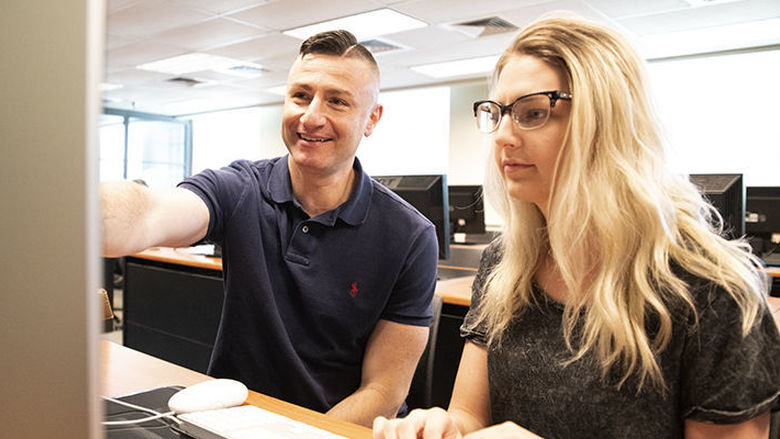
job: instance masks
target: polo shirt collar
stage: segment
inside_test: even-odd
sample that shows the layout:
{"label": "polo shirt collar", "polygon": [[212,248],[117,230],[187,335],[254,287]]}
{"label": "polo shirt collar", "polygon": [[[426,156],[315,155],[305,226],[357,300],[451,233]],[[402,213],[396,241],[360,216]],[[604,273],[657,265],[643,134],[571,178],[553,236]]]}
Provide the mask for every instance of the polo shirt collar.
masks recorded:
{"label": "polo shirt collar", "polygon": [[285,155],[274,160],[274,162],[268,182],[268,191],[273,201],[278,204],[295,201],[294,194],[292,188],[288,165],[288,159],[289,155]]}
{"label": "polo shirt collar", "polygon": [[[364,173],[359,159],[355,157],[353,167],[355,174],[352,193],[346,202],[334,209],[318,216],[316,221],[332,227],[339,218],[346,223],[354,226],[362,223],[367,216],[373,187],[370,176]],[[291,202],[300,209],[300,205],[293,192],[288,165],[288,154],[277,159],[270,174],[268,185],[268,191],[273,201],[278,204]]]}

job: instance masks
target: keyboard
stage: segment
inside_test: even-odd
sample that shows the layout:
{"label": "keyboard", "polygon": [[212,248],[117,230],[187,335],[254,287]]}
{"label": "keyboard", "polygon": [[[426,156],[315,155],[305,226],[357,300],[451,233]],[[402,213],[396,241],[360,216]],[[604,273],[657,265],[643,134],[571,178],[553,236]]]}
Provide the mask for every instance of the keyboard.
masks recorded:
{"label": "keyboard", "polygon": [[182,414],[176,417],[183,422],[179,427],[183,432],[197,439],[239,439],[264,438],[295,439],[299,438],[322,439],[347,439],[342,436],[337,435],[313,426],[309,425],[252,405],[244,405],[235,407]]}

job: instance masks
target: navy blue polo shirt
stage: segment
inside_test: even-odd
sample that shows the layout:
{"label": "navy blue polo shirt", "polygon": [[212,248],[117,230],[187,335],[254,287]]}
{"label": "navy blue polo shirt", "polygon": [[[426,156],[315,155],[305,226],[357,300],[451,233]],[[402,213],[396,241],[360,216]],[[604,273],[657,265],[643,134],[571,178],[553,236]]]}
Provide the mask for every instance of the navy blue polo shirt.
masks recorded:
{"label": "navy blue polo shirt", "polygon": [[238,379],[254,390],[316,410],[325,412],[360,386],[363,354],[368,339],[379,319],[417,326],[428,326],[431,315],[430,304],[436,281],[438,247],[433,225],[410,205],[362,172],[359,161],[355,159],[355,185],[349,200],[336,208],[312,219],[304,212],[293,193],[285,156],[263,161],[237,161],[220,170],[207,170],[183,181],[180,186],[196,193],[209,208],[210,221],[206,238],[222,244],[225,296],[220,325],[209,367],[209,375]]}

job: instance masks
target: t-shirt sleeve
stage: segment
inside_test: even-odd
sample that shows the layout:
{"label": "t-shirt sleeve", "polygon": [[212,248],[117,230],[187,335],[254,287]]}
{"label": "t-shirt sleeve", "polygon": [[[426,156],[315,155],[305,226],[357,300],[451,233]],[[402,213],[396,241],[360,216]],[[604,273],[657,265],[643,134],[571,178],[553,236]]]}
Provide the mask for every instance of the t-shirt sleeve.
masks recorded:
{"label": "t-shirt sleeve", "polygon": [[226,167],[217,170],[207,169],[182,181],[177,186],[190,190],[201,198],[208,208],[210,217],[208,229],[204,240],[222,242],[224,228],[236,206],[240,201],[249,186],[247,175],[248,161],[237,161]]}
{"label": "t-shirt sleeve", "polygon": [[433,225],[427,224],[412,242],[406,261],[395,285],[391,296],[380,318],[398,323],[419,326],[429,326],[432,315],[432,309],[431,304],[437,280],[438,248],[438,243]]}
{"label": "t-shirt sleeve", "polygon": [[767,307],[762,310],[755,325],[746,336],[742,336],[740,311],[738,305],[726,291],[718,287],[710,287],[705,304],[699,311],[699,321],[686,338],[681,367],[682,379],[681,407],[684,418],[706,423],[731,424],[743,422],[769,410],[775,411],[780,409],[778,398],[780,391],[780,335],[773,318]]}
{"label": "t-shirt sleeve", "polygon": [[472,295],[469,309],[460,328],[460,335],[467,340],[481,346],[487,345],[487,332],[485,322],[478,321],[478,310],[484,291],[487,278],[495,265],[499,262],[500,257],[498,241],[493,241],[483,252],[481,256],[480,265],[479,269],[472,285]]}

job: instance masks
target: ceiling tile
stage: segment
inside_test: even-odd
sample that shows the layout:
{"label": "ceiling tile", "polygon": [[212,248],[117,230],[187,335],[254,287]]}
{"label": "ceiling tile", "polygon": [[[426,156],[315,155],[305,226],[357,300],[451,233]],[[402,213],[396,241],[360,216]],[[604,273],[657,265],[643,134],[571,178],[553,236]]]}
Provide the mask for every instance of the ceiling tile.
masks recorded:
{"label": "ceiling tile", "polygon": [[130,68],[135,68],[137,65],[170,57],[181,55],[189,52],[182,48],[157,42],[141,41],[142,42],[133,43],[107,52],[106,59],[106,69],[109,73]]}
{"label": "ceiling tile", "polygon": [[333,1],[302,0],[284,0],[245,10],[234,14],[230,14],[229,17],[267,28],[278,30],[285,30],[371,10],[380,9],[378,5],[362,0],[339,0],[336,8]]}
{"label": "ceiling tile", "polygon": [[233,85],[256,89],[264,89],[282,85],[285,85],[286,81],[286,72],[281,73],[265,74],[259,77],[250,79],[240,79],[233,82]]}
{"label": "ceiling tile", "polygon": [[387,39],[393,42],[396,42],[413,49],[431,49],[439,47],[446,48],[471,39],[462,33],[446,28],[441,25],[433,25],[426,27],[388,35]]}
{"label": "ceiling tile", "polygon": [[207,50],[208,53],[247,61],[256,61],[262,65],[264,59],[273,58],[277,56],[284,56],[288,58],[294,59],[298,52],[302,42],[295,38],[276,32],[270,34],[233,44]]}
{"label": "ceiling tile", "polygon": [[216,14],[221,14],[233,12],[261,5],[266,4],[272,1],[280,1],[278,0],[173,0],[175,1],[189,8],[190,8]]}
{"label": "ceiling tile", "polygon": [[621,18],[674,11],[675,10],[689,8],[690,4],[683,0],[664,0],[642,1],[610,0],[585,0],[590,6],[613,18]]}
{"label": "ceiling tile", "polygon": [[106,37],[106,49],[109,50],[115,49],[131,44],[140,40],[137,38],[131,38],[114,34],[108,33]]}
{"label": "ceiling tile", "polygon": [[172,75],[156,72],[142,70],[134,68],[121,70],[107,74],[106,79],[109,83],[122,84],[128,86],[132,86],[157,83],[165,80],[171,78]]}
{"label": "ceiling tile", "polygon": [[190,49],[194,51],[199,51],[261,35],[267,31],[233,21],[220,18],[216,18],[192,25],[175,28],[155,35],[153,39]]}
{"label": "ceiling tile", "polygon": [[136,3],[139,3],[140,0],[106,0],[106,12],[110,14],[122,9],[126,8]]}
{"label": "ceiling tile", "polygon": [[131,4],[133,5],[108,15],[107,26],[111,33],[128,37],[147,37],[163,31],[200,22],[209,18],[208,14],[183,7],[176,3],[153,0],[149,0]]}
{"label": "ceiling tile", "polygon": [[493,0],[471,1],[425,0],[394,5],[393,9],[410,15],[431,24],[437,24],[476,19],[488,17],[500,11],[523,8],[534,5],[548,3],[550,0]]}
{"label": "ceiling tile", "polygon": [[[635,17],[619,20],[623,25],[639,35],[643,35],[665,33],[751,21],[773,17],[780,17],[780,0],[750,0],[730,3],[716,4],[700,7],[692,7],[667,13]],[[748,3],[750,7],[746,7]]]}

